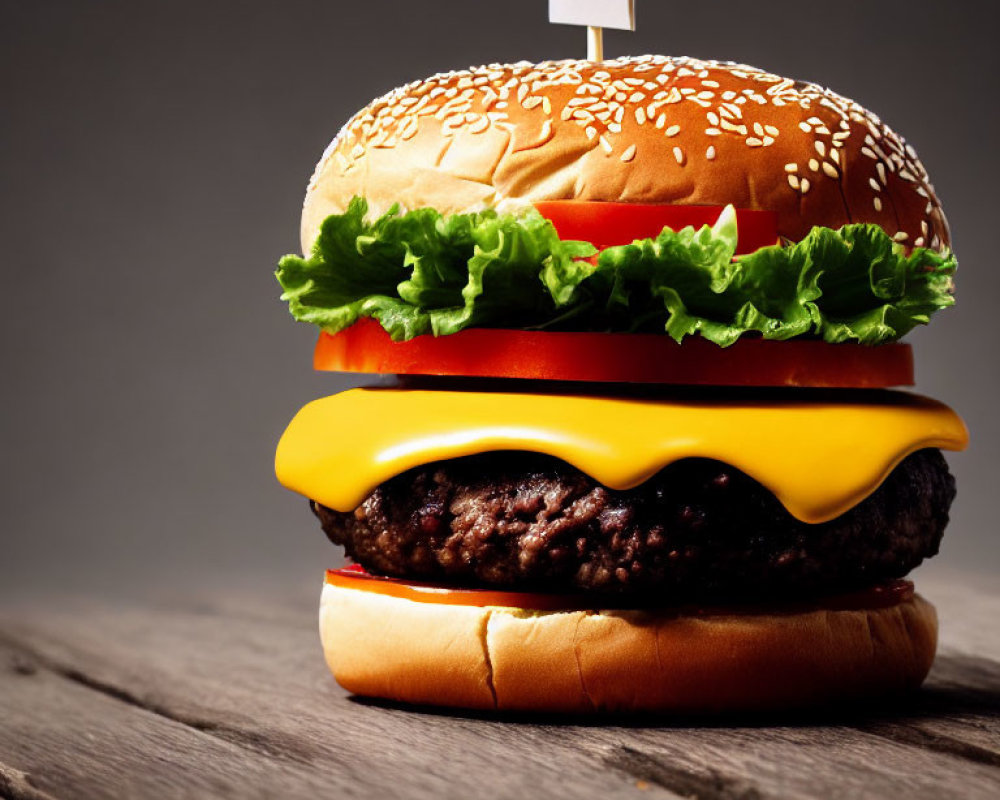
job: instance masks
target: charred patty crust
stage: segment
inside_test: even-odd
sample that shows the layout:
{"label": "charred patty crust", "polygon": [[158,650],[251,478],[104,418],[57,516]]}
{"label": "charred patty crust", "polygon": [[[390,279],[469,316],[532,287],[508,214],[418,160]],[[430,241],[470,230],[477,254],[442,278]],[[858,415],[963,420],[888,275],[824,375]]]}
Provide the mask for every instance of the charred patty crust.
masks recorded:
{"label": "charred patty crust", "polygon": [[901,463],[873,495],[835,520],[811,526],[792,517],[771,493],[742,472],[720,462],[698,458],[676,462],[639,487],[625,491],[610,490],[578,470],[552,457],[521,453],[494,453],[434,463],[406,472],[378,486],[353,513],[340,513],[312,501],[311,505],[331,541],[344,546],[348,555],[374,574],[455,584],[555,591],[582,590],[674,600],[738,600],[816,594],[858,588],[905,575],[927,557],[936,555],[955,492],[954,480],[940,451],[928,449],[912,454]]}

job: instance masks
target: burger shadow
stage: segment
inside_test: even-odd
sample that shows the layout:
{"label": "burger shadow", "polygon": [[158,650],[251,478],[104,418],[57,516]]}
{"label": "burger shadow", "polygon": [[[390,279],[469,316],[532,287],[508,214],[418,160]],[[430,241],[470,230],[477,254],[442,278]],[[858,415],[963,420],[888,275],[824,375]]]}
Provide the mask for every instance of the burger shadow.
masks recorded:
{"label": "burger shadow", "polygon": [[349,698],[354,704],[401,713],[527,726],[555,726],[568,728],[707,729],[799,728],[842,726],[903,743],[920,745],[1000,767],[1000,755],[993,749],[980,748],[954,736],[933,731],[937,726],[925,727],[927,723],[946,721],[996,734],[1000,729],[1000,662],[975,657],[940,655],[926,684],[919,690],[898,696],[840,701],[833,705],[771,711],[687,714],[628,713],[604,710],[587,713],[518,712],[499,710],[476,711],[427,705],[421,706],[353,695]]}

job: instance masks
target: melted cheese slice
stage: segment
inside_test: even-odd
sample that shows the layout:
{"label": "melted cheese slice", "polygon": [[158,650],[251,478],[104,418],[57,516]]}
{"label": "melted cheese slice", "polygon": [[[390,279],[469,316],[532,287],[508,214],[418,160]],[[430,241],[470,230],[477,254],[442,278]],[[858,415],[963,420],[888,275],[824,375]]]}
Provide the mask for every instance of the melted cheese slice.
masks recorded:
{"label": "melted cheese slice", "polygon": [[969,436],[960,418],[947,406],[916,395],[884,391],[865,403],[716,401],[696,402],[583,396],[384,389],[355,389],[309,403],[293,419],[279,443],[276,455],[276,476],[284,486],[339,511],[353,511],[377,485],[406,470],[429,462],[500,450],[520,450],[547,454],[564,460],[610,488],[622,490],[638,486],[671,462],[692,456],[720,460],[748,474],[773,493],[792,515],[810,524],[838,517],[874,492],[901,460],[919,448],[965,449]]}

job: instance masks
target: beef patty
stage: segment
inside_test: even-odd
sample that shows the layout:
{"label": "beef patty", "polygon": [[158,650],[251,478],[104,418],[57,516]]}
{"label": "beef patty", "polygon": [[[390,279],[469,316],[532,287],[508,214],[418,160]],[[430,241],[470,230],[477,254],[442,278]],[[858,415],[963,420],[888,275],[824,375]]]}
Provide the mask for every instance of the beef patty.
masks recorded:
{"label": "beef patty", "polygon": [[842,516],[822,524],[806,524],[791,516],[771,493],[742,472],[720,462],[693,458],[671,464],[638,488],[615,492],[557,458],[525,453],[493,453],[434,463],[402,473],[377,487],[354,512],[340,513],[312,501],[311,505],[331,541],[345,547],[348,555],[374,574],[468,586],[487,586],[560,592],[586,590],[667,601],[764,599],[792,595],[799,597],[857,588],[905,575],[927,557],[936,555],[955,492],[954,481],[940,452],[928,449],[912,454],[901,463],[874,494]]}

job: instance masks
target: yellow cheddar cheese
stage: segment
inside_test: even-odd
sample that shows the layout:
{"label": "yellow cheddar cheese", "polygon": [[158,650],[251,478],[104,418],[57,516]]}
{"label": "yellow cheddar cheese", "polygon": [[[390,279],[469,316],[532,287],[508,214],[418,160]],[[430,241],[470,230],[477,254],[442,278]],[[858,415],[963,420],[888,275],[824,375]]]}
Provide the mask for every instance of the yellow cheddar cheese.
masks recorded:
{"label": "yellow cheddar cheese", "polygon": [[640,485],[669,463],[689,457],[715,458],[744,472],[770,490],[793,516],[808,523],[820,523],[841,515],[873,493],[903,457],[925,447],[959,450],[966,448],[969,436],[963,422],[949,407],[925,397],[901,392],[870,393],[862,402],[797,399],[789,401],[655,399],[575,395],[384,389],[354,389],[309,403],[294,418],[278,444],[275,469],[282,485],[339,511],[354,510],[377,485],[406,470],[429,462],[500,450],[532,451],[561,458],[610,488],[622,490]]}

